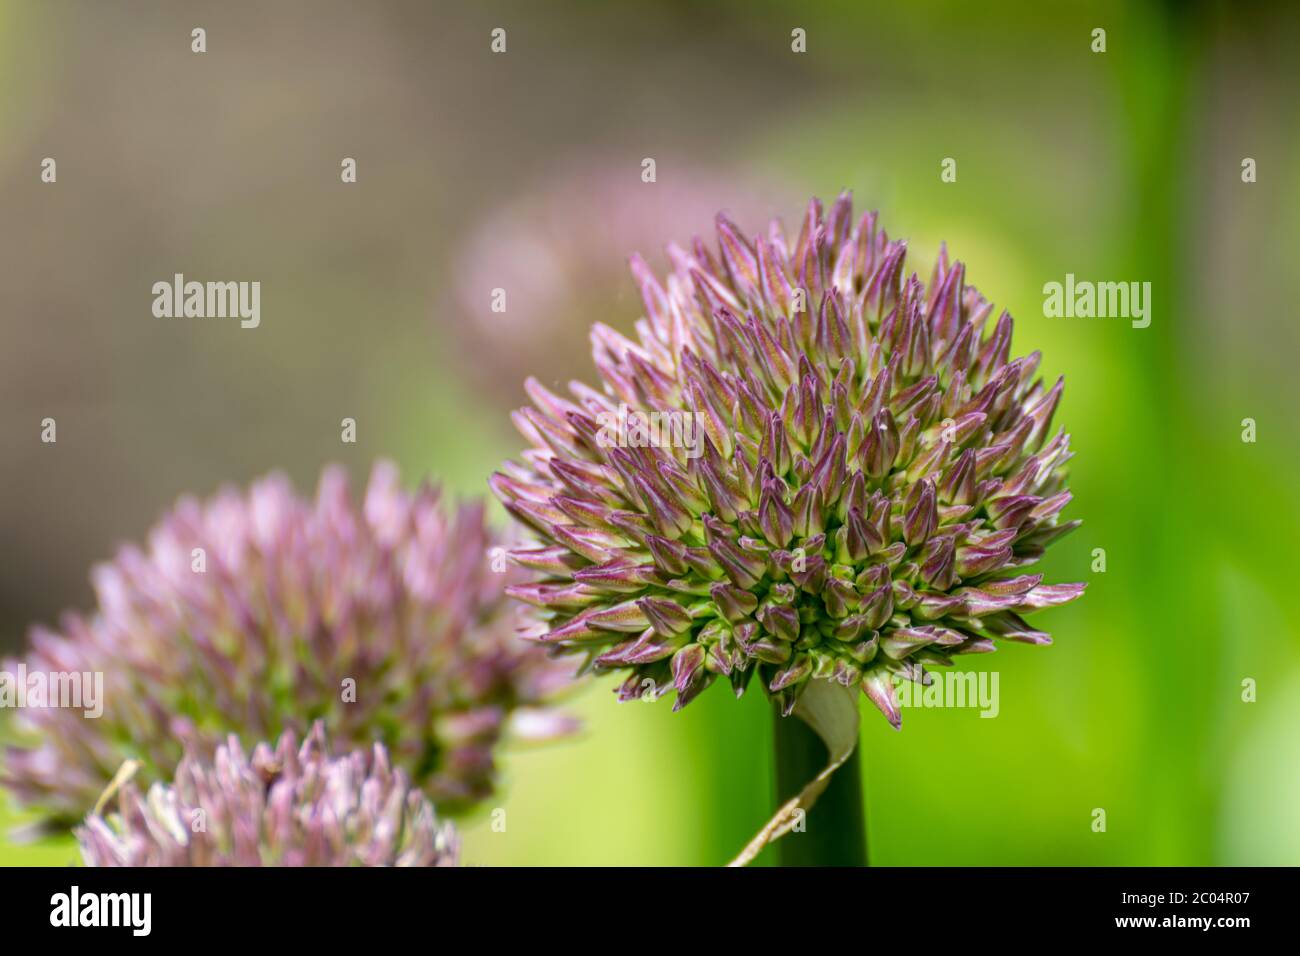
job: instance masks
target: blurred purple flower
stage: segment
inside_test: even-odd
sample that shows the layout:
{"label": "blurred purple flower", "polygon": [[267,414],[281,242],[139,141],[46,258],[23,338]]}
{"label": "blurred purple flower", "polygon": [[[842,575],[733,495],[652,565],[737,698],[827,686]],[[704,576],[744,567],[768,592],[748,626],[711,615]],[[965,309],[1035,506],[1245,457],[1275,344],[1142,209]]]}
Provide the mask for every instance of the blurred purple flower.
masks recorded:
{"label": "blurred purple flower", "polygon": [[317,723],[299,748],[295,735],[286,731],[274,749],[261,742],[248,759],[235,736],[217,749],[211,762],[187,755],[178,766],[173,784],[154,783],[143,798],[133,782],[126,782],[118,795],[119,812],[105,815],[94,811],[75,834],[87,866],[458,866],[459,840],[452,824],[438,822],[433,806],[400,769],[393,769],[381,744],[337,757],[330,756],[322,723]]}
{"label": "blurred purple flower", "polygon": [[207,503],[183,498],[150,534],[147,551],[130,545],[92,574],[99,605],[94,615],[67,614],[59,632],[34,628],[28,671],[104,673],[103,715],[93,720],[77,709],[28,707],[15,712],[20,743],[7,749],[3,781],[21,802],[42,808],[51,822],[69,824],[83,817],[126,758],[140,762],[145,783],[169,779],[187,748],[203,758],[229,733],[264,741],[322,719],[340,747],[366,747],[377,741],[444,812],[460,811],[492,793],[497,743],[516,723],[529,737],[546,738],[573,730],[573,722],[546,706],[568,682],[571,670],[518,638],[519,617],[505,596],[507,562],[484,522],[482,504],[445,508],[439,489],[426,485],[411,494],[401,489],[395,465],[376,465],[360,509],[353,502],[345,472],[337,466],[324,471],[314,504],[296,497],[287,479],[277,474],[255,483],[246,494],[227,488]]}
{"label": "blurred purple flower", "polygon": [[[767,207],[772,189],[735,172],[717,173],[687,163],[652,185],[640,182],[636,167],[623,160],[589,163],[578,172],[565,175],[544,191],[510,200],[489,211],[459,245],[464,250],[454,269],[454,291],[460,310],[474,318],[477,331],[485,337],[517,346],[521,340],[542,345],[557,341],[557,327],[587,325],[594,310],[607,311],[609,302],[621,295],[625,281],[622,260],[611,252],[645,247],[662,237],[697,227],[715,214],[719,195],[735,196],[731,214],[745,219]],[[492,290],[503,289],[507,294],[506,312],[492,311]],[[509,358],[509,352],[495,355],[497,359]]]}
{"label": "blurred purple flower", "polygon": [[941,252],[928,288],[904,271],[905,242],[890,241],[871,212],[854,221],[847,193],[828,212],[813,200],[797,237],[788,237],[777,222],[752,240],[719,215],[717,253],[700,241],[668,248],[673,270],[664,284],[635,256],[631,267],[646,307],[634,341],[599,323],[591,336],[603,392],[575,383],[570,401],[529,380],[532,404],[514,419],[532,447],[491,481],[508,510],[542,536],[541,546],[513,551],[513,558],[541,576],[511,592],[550,616],[535,638],[585,658],[596,670],[629,672],[619,694],[626,699],[675,690],[681,708],[722,675],[742,694],[755,674],[788,715],[811,679],[860,687],[896,728],[901,721],[894,680],[930,681],[925,666],[951,664],[953,655],[992,651],[996,638],[1042,645],[1050,640],[1020,615],[1079,597],[1083,584],[1043,585],[1041,575],[1020,572],[1079,522],[1057,522],[1071,496],[1064,486],[1069,436],[1048,434],[1063,382],[1048,389],[1035,377],[1040,355],[1010,360],[1012,320],[1006,312],[987,330],[992,305],[965,283],[965,269]]}

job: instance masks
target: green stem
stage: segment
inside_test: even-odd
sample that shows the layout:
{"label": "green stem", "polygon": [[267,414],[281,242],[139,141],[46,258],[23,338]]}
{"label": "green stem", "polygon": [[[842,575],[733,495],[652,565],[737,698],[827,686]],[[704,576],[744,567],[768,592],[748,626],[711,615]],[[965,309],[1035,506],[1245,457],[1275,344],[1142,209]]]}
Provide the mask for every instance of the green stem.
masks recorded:
{"label": "green stem", "polygon": [[[776,842],[781,866],[868,866],[863,796],[860,769],[860,747],[855,747],[851,756],[833,775],[827,787],[807,814],[803,832],[791,832]],[[777,798],[778,806],[794,796],[825,767],[829,760],[827,749],[816,732],[797,716],[784,717],[774,710],[774,740]]]}

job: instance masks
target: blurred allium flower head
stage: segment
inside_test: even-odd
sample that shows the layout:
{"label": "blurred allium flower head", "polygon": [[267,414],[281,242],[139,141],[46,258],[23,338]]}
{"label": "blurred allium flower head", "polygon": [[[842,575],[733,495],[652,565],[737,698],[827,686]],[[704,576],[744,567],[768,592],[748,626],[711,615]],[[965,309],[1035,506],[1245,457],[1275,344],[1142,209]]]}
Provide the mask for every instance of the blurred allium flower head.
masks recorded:
{"label": "blurred allium flower head", "polygon": [[[725,175],[685,161],[670,178],[654,186],[655,202],[645,202],[645,186],[637,177],[609,171],[622,168],[622,161],[591,161],[578,169],[544,177],[545,188],[506,200],[479,220],[458,245],[462,249],[453,272],[453,289],[460,311],[472,317],[478,330],[488,337],[517,346],[521,338],[541,346],[556,340],[556,324],[574,320],[622,293],[626,275],[609,251],[633,249],[709,219],[721,193],[735,197],[741,214],[762,209],[774,187],[730,172]],[[502,287],[510,295],[506,312],[491,309],[491,290]],[[493,360],[508,360],[509,351],[494,350]]]}
{"label": "blurred allium flower head", "polygon": [[[1012,320],[965,283],[965,268],[941,252],[928,287],[904,269],[905,242],[890,241],[871,212],[854,221],[847,192],[828,211],[814,199],[796,238],[776,224],[751,240],[720,215],[716,253],[699,240],[667,249],[674,271],[661,283],[637,256],[630,262],[646,308],[633,341],[598,323],[591,336],[602,391],[575,382],[570,401],[529,380],[533,406],[516,413],[516,424],[533,447],[493,478],[493,489],[514,515],[541,535],[540,546],[515,550],[512,557],[541,576],[511,591],[550,618],[532,637],[585,657],[596,670],[625,672],[624,700],[674,689],[679,709],[721,676],[741,695],[755,675],[788,715],[811,680],[859,686],[895,727],[901,723],[895,680],[930,681],[925,666],[951,664],[954,655],[993,651],[996,641],[1050,642],[1021,615],[1079,597],[1081,584],[1047,585],[1024,569],[1078,522],[1060,522],[1069,436],[1048,433],[1063,388],[1035,378],[1040,355],[1011,359]],[[680,441],[694,421],[702,427],[702,441]]]}
{"label": "blurred allium flower head", "polygon": [[486,526],[481,503],[449,509],[435,487],[403,491],[395,465],[377,464],[359,509],[341,467],[324,471],[314,503],[297,498],[284,476],[269,476],[244,493],[229,488],[207,502],[184,498],[151,533],[146,550],[130,546],[92,573],[99,606],[93,615],[68,614],[59,632],[34,628],[27,670],[104,673],[104,715],[88,720],[81,710],[27,708],[15,712],[25,743],[7,750],[4,781],[21,801],[43,807],[49,817],[70,824],[85,815],[125,759],[139,760],[145,782],[170,779],[186,749],[205,757],[229,734],[269,741],[287,729],[302,733],[319,718],[341,748],[383,743],[393,758],[443,811],[458,811],[492,792],[495,747],[508,729],[541,738],[571,730],[569,719],[545,707],[572,671],[517,637],[520,621],[504,592],[509,576],[494,572],[493,550],[499,545]]}
{"label": "blurred allium flower head", "polygon": [[119,812],[110,814],[92,813],[75,832],[84,860],[90,866],[456,866],[460,845],[452,824],[439,822],[429,798],[411,785],[406,774],[392,766],[381,744],[337,757],[330,756],[322,724],[317,723],[300,747],[291,731],[284,734],[275,748],[259,743],[249,759],[234,736],[217,748],[211,763],[188,755],[180,762],[173,784],[154,783],[144,795],[129,781],[117,796]]}

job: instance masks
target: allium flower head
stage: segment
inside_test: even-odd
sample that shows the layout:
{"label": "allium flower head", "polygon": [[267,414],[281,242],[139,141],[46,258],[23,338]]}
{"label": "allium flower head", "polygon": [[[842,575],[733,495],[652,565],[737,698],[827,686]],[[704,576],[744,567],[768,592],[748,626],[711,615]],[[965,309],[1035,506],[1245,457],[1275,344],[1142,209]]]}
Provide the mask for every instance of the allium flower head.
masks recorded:
{"label": "allium flower head", "polygon": [[75,834],[87,866],[456,866],[460,844],[452,824],[439,822],[427,797],[411,785],[405,773],[392,767],[381,744],[337,757],[330,756],[322,724],[317,723],[299,748],[295,735],[287,731],[274,749],[262,742],[248,758],[233,735],[210,762],[187,755],[178,766],[174,784],[154,783],[143,797],[131,781],[118,794],[119,812],[107,815],[92,813]]}
{"label": "allium flower head", "polygon": [[[541,576],[511,593],[543,609],[548,621],[533,637],[586,658],[596,669],[628,673],[619,693],[625,699],[675,688],[680,709],[720,676],[740,695],[755,675],[788,714],[810,680],[860,687],[896,728],[901,723],[894,679],[929,680],[924,666],[950,664],[954,655],[991,651],[999,639],[1041,644],[1050,640],[1021,615],[1076,598],[1083,585],[1047,585],[1024,569],[1078,522],[1057,521],[1071,494],[1063,487],[1069,436],[1048,434],[1063,382],[1047,389],[1036,376],[1040,355],[1011,359],[1012,320],[965,283],[965,269],[941,252],[928,287],[904,270],[905,242],[890,241],[871,212],[855,221],[847,193],[825,215],[815,199],[793,240],[777,224],[751,240],[720,215],[716,253],[699,240],[667,249],[674,271],[661,283],[637,256],[630,263],[647,310],[633,341],[601,324],[591,334],[603,391],[574,383],[568,400],[531,381],[526,385],[535,406],[516,413],[516,424],[533,447],[493,478],[493,489],[514,515],[542,536],[541,546],[513,551],[515,559]],[[689,433],[692,421],[703,426],[699,443],[662,440]]]}
{"label": "allium flower head", "polygon": [[535,737],[567,730],[567,719],[543,707],[569,674],[544,652],[517,639],[518,622],[489,554],[496,542],[485,525],[481,504],[450,510],[433,487],[404,492],[394,465],[382,463],[374,469],[360,509],[354,504],[342,468],[325,471],[314,503],[299,499],[282,475],[260,480],[246,493],[226,489],[207,503],[185,498],[151,533],[147,549],[127,547],[92,574],[99,605],[94,615],[66,615],[59,632],[35,628],[27,671],[103,672],[103,715],[93,720],[80,710],[27,708],[16,712],[27,744],[7,750],[4,781],[21,801],[43,807],[57,821],[72,823],[83,817],[126,758],[139,760],[144,782],[170,779],[186,749],[205,757],[231,732],[250,740],[273,740],[287,728],[304,733],[314,720],[323,719],[334,742],[347,748],[380,742],[441,810],[459,810],[492,792],[495,747],[512,717]]}

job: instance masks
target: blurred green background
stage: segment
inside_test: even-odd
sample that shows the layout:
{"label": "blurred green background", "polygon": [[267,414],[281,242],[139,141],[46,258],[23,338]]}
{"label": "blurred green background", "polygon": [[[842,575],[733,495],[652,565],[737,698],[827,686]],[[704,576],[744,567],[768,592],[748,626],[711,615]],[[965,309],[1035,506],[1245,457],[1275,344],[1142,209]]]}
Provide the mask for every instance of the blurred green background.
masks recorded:
{"label": "blurred green background", "polygon": [[[1001,671],[1001,716],[983,721],[974,710],[907,710],[901,734],[865,707],[862,744],[872,862],[880,864],[1300,864],[1300,643],[1286,605],[1300,532],[1296,427],[1300,211],[1299,11],[1286,5],[1011,3],[579,3],[95,2],[0,0],[0,428],[0,651],[19,649],[29,624],[90,603],[87,570],[125,540],[138,540],[174,497],[284,468],[306,490],[326,461],[343,460],[359,480],[379,455],[470,495],[517,445],[507,413],[523,401],[522,377],[592,379],[585,329],[596,318],[627,330],[640,312],[623,256],[637,248],[662,265],[662,244],[708,230],[718,207],[754,231],[773,213],[795,225],[807,198],[848,188],[910,244],[912,268],[927,278],[940,241],[967,264],[968,279],[1017,318],[1015,351],[1043,350],[1045,375],[1068,381],[1058,420],[1074,434],[1071,516],[1086,520],[1045,562],[1050,581],[1087,580],[1086,599],[1043,615],[1052,648],[1009,647],[973,665]],[[716,689],[676,716],[666,704],[616,704],[606,679],[575,698],[588,730],[571,743],[506,756],[500,834],[481,815],[466,825],[466,859],[481,864],[717,864],[731,857],[772,807],[769,712],[757,693],[738,703]],[[173,275],[262,281],[262,328],[151,318],[151,283]],[[1117,319],[1044,319],[1041,288],[1070,272],[1082,279],[1152,282],[1153,322],[1144,330]],[[0,835],[0,864],[73,861],[69,840],[18,846]],[[342,417],[357,418],[358,444],[339,444]],[[357,158],[359,183],[339,183],[341,158]],[[42,417],[58,420],[58,445],[39,443]],[[58,185],[38,181],[43,157],[57,158]],[[507,54],[489,53],[489,30],[507,29]],[[507,314],[488,310],[493,287],[508,289]],[[190,53],[192,27],[207,29],[208,53]],[[642,158],[656,158],[658,182],[640,182]],[[943,158],[957,159],[957,182],[940,182]],[[1242,158],[1257,160],[1258,182],[1242,183]],[[793,28],[807,30],[807,53],[790,51]],[[0,796],[0,832],[19,822]],[[1091,52],[1093,29],[1107,30],[1107,52]],[[1257,422],[1258,441],[1242,442],[1242,419]],[[1094,808],[1106,810],[1107,832],[1093,832]],[[1242,702],[1246,678],[1257,682],[1258,701]]]}

